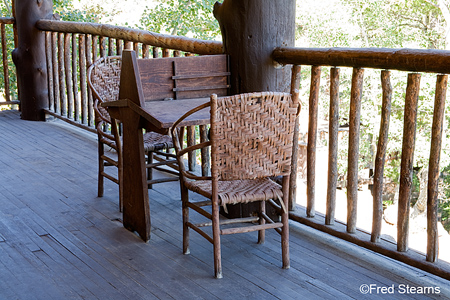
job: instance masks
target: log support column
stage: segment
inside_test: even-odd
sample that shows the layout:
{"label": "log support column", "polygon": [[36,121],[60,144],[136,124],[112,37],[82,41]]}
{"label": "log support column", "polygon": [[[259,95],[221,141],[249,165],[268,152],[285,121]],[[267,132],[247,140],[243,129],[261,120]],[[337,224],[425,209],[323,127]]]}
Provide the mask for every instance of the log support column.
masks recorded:
{"label": "log support column", "polygon": [[[291,85],[292,65],[282,66],[276,63],[271,56],[276,47],[293,47],[295,43],[295,16],[296,0],[224,0],[222,4],[217,2],[214,7],[214,16],[218,20],[222,35],[224,52],[229,55],[229,64],[231,73],[230,80],[230,94],[235,94],[264,91],[291,92]],[[228,207],[228,217],[243,217],[251,215],[259,210],[259,206],[254,203],[236,205]],[[271,206],[272,210],[265,212],[272,218],[278,214]],[[296,194],[293,190],[291,194]]]}
{"label": "log support column", "polygon": [[48,19],[52,17],[52,6],[53,4],[51,0],[15,0],[15,15],[18,38],[18,43],[17,48],[13,50],[12,57],[17,69],[17,74],[18,88],[20,92],[21,112],[21,118],[25,120],[44,121],[45,117],[43,109],[48,107],[48,93],[47,72],[45,50],[45,33],[39,30],[35,26],[36,22],[41,19]]}
{"label": "log support column", "polygon": [[224,0],[222,4],[216,3],[214,9],[214,14],[220,25],[225,53],[230,56],[231,83],[231,94],[235,94],[247,92],[267,91],[290,92],[291,66],[280,67],[272,60],[272,52],[277,47],[284,47],[295,46],[295,16],[296,0]]}

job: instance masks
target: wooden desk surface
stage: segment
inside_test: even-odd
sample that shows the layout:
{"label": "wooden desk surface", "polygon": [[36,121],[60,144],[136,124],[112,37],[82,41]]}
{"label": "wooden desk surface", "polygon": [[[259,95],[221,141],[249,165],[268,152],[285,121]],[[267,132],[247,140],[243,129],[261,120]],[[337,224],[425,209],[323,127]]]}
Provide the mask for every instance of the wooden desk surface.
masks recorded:
{"label": "wooden desk surface", "polygon": [[[198,98],[196,99],[168,100],[158,101],[152,101],[146,102],[145,111],[151,116],[152,120],[148,120],[156,126],[160,128],[168,128],[188,111],[211,100],[208,98]],[[210,109],[208,108],[204,109],[193,114],[184,120],[180,125],[184,126],[197,125],[204,125],[210,123]]]}
{"label": "wooden desk surface", "polygon": [[[176,121],[187,112],[196,107],[210,101],[210,98],[196,98],[194,99],[168,100],[159,100],[149,101],[145,103],[145,107],[142,108],[130,101],[131,100],[124,99],[116,101],[101,103],[102,106],[111,109],[129,106],[133,110],[144,118],[157,129],[169,129],[175,121]],[[180,124],[181,126],[200,125],[205,125],[210,123],[210,108],[206,108],[193,114],[187,118]],[[113,111],[110,111],[113,117],[120,119],[119,115]]]}

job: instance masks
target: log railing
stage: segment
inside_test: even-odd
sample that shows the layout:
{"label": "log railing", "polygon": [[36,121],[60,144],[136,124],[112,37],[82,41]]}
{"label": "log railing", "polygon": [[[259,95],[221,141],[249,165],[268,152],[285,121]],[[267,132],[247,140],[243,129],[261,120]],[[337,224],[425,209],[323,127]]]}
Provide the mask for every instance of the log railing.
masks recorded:
{"label": "log railing", "polygon": [[141,58],[150,58],[197,54],[207,54],[222,53],[221,43],[192,39],[181,37],[176,37],[123,27],[90,23],[69,22],[50,20],[41,20],[36,23],[37,28],[46,32],[46,50],[49,92],[49,104],[46,113],[86,129],[93,131],[94,120],[93,101],[92,96],[87,86],[86,71],[93,62],[99,58],[108,55],[121,55],[122,49],[127,48],[133,48]]}
{"label": "log railing", "polygon": [[[437,206],[437,195],[441,146],[448,75],[450,71],[450,51],[433,50],[389,49],[361,49],[339,48],[316,49],[310,48],[277,48],[273,53],[273,57],[279,64],[291,64],[295,66],[311,66],[311,81],[309,101],[309,116],[307,158],[307,206],[305,210],[297,208],[289,214],[292,219],[346,240],[446,278],[450,280],[450,264],[438,261]],[[419,84],[422,73],[437,73],[436,87],[429,166],[427,210],[427,233],[428,239],[426,256],[408,249],[409,216],[412,185],[413,162],[418,104]],[[382,103],[381,125],[375,161],[372,232],[368,233],[356,228],[356,212],[358,201],[358,168],[361,104],[364,68],[381,69]],[[404,108],[404,118],[399,197],[397,241],[396,245],[381,238],[383,176],[387,143],[392,92],[389,70],[408,71],[407,85]],[[337,155],[339,92],[339,67],[353,68],[350,102],[347,189],[347,223],[335,221],[334,214],[336,207]],[[315,216],[315,159],[318,111],[318,95],[321,67],[331,67],[330,78],[329,129],[328,186],[325,216]]]}
{"label": "log railing", "polygon": [[[36,23],[37,28],[46,33],[46,52],[49,95],[49,103],[46,113],[82,128],[94,131],[94,121],[93,98],[87,86],[86,71],[94,61],[103,56],[120,55],[124,48],[135,50],[139,57],[148,59],[162,57],[201,54],[219,54],[223,52],[221,43],[154,33],[146,31],[115,26],[91,23],[68,22],[51,20],[41,20]],[[191,170],[195,168],[196,159],[194,154],[189,154],[189,165]],[[195,128],[189,126],[188,131],[190,139],[188,143],[195,138]],[[201,125],[198,130],[200,139],[206,135],[206,127]],[[204,174],[208,172],[207,163],[201,167]]]}
{"label": "log railing", "polygon": [[6,30],[6,26],[8,25],[12,26],[15,22],[14,18],[2,17],[0,19],[1,50],[2,48],[2,73],[4,81],[4,101],[0,101],[0,106],[4,105],[19,104],[19,100],[15,99],[12,99],[13,95],[17,95],[17,92],[12,88],[11,83],[11,76],[15,76],[15,74],[10,72],[9,63],[10,62],[9,55],[11,49],[8,49],[7,43],[8,39]]}

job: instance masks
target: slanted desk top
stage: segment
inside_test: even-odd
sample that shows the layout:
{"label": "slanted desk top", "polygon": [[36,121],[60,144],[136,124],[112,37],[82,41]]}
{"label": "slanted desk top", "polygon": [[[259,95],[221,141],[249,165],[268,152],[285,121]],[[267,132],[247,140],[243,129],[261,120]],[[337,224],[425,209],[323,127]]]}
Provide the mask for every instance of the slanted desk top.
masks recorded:
{"label": "slanted desk top", "polygon": [[[126,99],[110,102],[102,103],[102,106],[110,108],[112,114],[114,114],[114,108],[125,107],[129,107],[144,118],[145,118],[148,123],[149,130],[162,131],[167,131],[168,128],[185,113],[196,107],[209,101],[209,98],[198,98],[194,99],[174,100],[165,100],[145,102],[145,107],[142,108],[136,105],[131,101]],[[209,108],[197,112],[183,121],[182,126],[201,125],[209,124],[210,120],[210,113]],[[118,115],[113,117],[120,119]]]}

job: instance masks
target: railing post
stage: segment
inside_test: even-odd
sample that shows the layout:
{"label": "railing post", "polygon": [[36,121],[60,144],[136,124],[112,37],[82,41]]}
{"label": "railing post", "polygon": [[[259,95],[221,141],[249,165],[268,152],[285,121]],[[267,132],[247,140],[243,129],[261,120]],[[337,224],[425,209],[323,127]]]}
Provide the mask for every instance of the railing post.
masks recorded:
{"label": "railing post", "polygon": [[[298,164],[298,150],[299,128],[299,116],[297,116],[295,123],[294,135],[293,140],[293,148],[291,169],[291,173],[289,187],[289,210],[292,211],[295,209],[296,199],[297,184]],[[291,88],[290,92],[292,96],[295,103],[300,103],[299,99],[299,94],[301,75],[301,65],[293,65],[291,79]]]}
{"label": "railing post", "polygon": [[318,108],[320,84],[321,70],[321,66],[312,66],[311,71],[311,79],[309,103],[308,135],[307,152],[307,217],[315,217],[315,200],[316,156],[317,131],[318,115]]}
{"label": "railing post", "polygon": [[438,242],[438,229],[437,225],[438,221],[437,217],[438,203],[438,194],[440,155],[441,152],[445,106],[448,79],[448,75],[441,75],[443,74],[437,76],[435,101],[433,117],[432,136],[430,153],[429,166],[427,196],[427,248],[426,261],[434,262],[437,260],[439,247]]}
{"label": "railing post", "polygon": [[376,154],[375,163],[375,168],[373,192],[373,218],[371,240],[373,242],[379,242],[381,231],[383,211],[382,199],[383,187],[383,182],[385,159],[387,149],[390,117],[391,111],[392,88],[390,80],[390,71],[386,70],[381,72],[381,80],[383,93],[382,104],[382,112],[379,137]]}
{"label": "railing post", "polygon": [[325,225],[333,225],[334,223],[336,203],[336,196],[338,172],[337,166],[338,156],[338,143],[339,121],[339,80],[340,72],[338,68],[332,67],[330,74],[330,87],[329,122],[329,141],[328,148],[329,146],[328,169],[327,192]]}
{"label": "railing post", "polygon": [[407,87],[405,99],[404,126],[402,149],[399,198],[398,207],[397,250],[400,252],[406,252],[408,249],[409,225],[410,206],[412,186],[413,170],[413,159],[415,144],[417,117],[418,104],[420,84],[421,75],[417,73],[408,73]]}
{"label": "railing post", "polygon": [[18,37],[18,43],[17,48],[13,50],[12,57],[17,69],[17,75],[18,87],[20,91],[20,97],[22,114],[21,115],[22,119],[41,121],[45,120],[45,115],[43,111],[48,105],[48,90],[45,45],[45,33],[35,27],[36,22],[41,19],[49,19],[52,15],[52,0],[46,0],[28,1],[26,0],[15,0],[15,14]]}
{"label": "railing post", "polygon": [[350,105],[349,128],[348,164],[347,185],[347,233],[356,233],[358,190],[358,169],[359,151],[360,129],[361,105],[363,83],[364,69],[360,68],[354,68],[352,77],[351,100]]}

